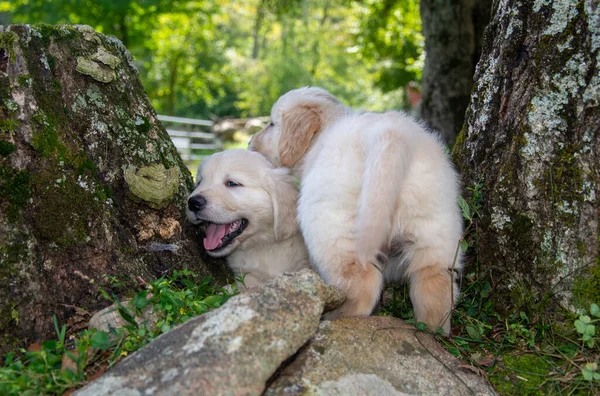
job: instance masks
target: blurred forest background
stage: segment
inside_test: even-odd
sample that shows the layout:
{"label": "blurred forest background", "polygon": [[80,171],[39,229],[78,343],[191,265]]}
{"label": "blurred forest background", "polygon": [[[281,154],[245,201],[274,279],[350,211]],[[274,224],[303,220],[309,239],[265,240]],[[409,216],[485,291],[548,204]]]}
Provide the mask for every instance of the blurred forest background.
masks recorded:
{"label": "blurred forest background", "polygon": [[282,93],[301,86],[316,85],[324,87],[351,106],[374,110],[409,108],[408,88],[417,93],[424,63],[424,39],[422,35],[418,0],[248,0],[240,1],[224,0],[178,1],[156,0],[12,0],[0,2],[0,24],[19,23],[65,23],[90,25],[98,31],[118,37],[133,54],[143,84],[157,112],[161,114],[208,119],[227,117],[247,117],[269,115],[272,104]]}

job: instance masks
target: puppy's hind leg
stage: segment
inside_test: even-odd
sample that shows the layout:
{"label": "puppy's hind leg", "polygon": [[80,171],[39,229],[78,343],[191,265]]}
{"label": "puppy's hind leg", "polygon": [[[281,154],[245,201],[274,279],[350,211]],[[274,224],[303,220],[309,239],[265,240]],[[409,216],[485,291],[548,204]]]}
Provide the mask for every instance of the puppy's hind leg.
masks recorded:
{"label": "puppy's hind leg", "polygon": [[346,299],[342,306],[324,315],[324,319],[331,320],[341,316],[366,316],[370,315],[377,304],[379,300],[384,283],[381,271],[373,265],[364,266],[356,260],[342,264],[340,270],[331,278],[329,283],[339,288],[345,293]]}
{"label": "puppy's hind leg", "polygon": [[414,265],[415,271],[409,274],[410,286],[410,296],[414,311],[415,321],[425,323],[430,331],[435,331],[441,327],[445,335],[449,335],[451,328],[451,315],[454,302],[458,297],[459,292],[449,269],[442,265],[435,265],[421,266],[413,262],[411,266]]}

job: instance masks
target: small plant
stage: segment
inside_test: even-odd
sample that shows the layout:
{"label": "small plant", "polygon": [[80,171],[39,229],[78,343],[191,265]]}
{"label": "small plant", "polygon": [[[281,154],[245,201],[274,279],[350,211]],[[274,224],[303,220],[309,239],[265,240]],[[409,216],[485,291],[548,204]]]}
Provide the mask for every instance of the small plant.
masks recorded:
{"label": "small plant", "polygon": [[[594,303],[590,307],[589,315],[584,311],[574,323],[576,331],[581,336],[582,348],[597,352],[600,348],[598,342],[599,337],[596,336],[596,323],[600,322],[600,307]],[[598,371],[598,362],[588,362],[581,370],[584,379],[588,381],[596,381],[600,383],[600,371]]]}
{"label": "small plant", "polygon": [[574,324],[577,331],[581,336],[581,341],[590,348],[594,347],[598,338],[596,335],[596,330],[595,323],[600,322],[600,309],[598,305],[594,303],[590,307],[590,315],[598,319],[593,319],[585,312],[581,314]]}
{"label": "small plant", "polygon": [[[20,394],[24,395],[47,394],[60,394],[84,380],[84,373],[85,363],[89,358],[88,353],[90,337],[90,332],[85,332],[75,343],[75,348],[71,350],[67,349],[65,342],[66,326],[64,325],[59,329],[57,318],[53,317],[58,340],[48,340],[40,344],[32,345],[29,350],[20,349],[21,357],[15,358],[15,353],[10,353],[5,357],[4,367],[0,368],[0,394],[7,395]],[[67,360],[73,363],[67,368],[62,365]]]}
{"label": "small plant", "polygon": [[[45,341],[40,345],[33,345],[27,350],[22,349],[15,353],[8,354],[0,371],[0,395],[22,395],[61,394],[82,385],[91,374],[101,372],[115,364],[124,356],[138,349],[160,335],[168,331],[174,326],[222,305],[232,296],[238,293],[234,283],[230,291],[224,288],[216,289],[212,287],[210,278],[202,278],[188,270],[173,272],[170,276],[148,283],[145,289],[136,293],[128,308],[113,295],[101,290],[104,297],[115,303],[118,311],[127,324],[119,328],[110,328],[109,332],[92,330],[86,330],[73,337],[71,341],[66,340],[66,326],[59,327],[58,322],[54,317],[57,339]],[[142,314],[144,310],[152,306],[156,319],[153,324],[148,321],[136,321]]]}

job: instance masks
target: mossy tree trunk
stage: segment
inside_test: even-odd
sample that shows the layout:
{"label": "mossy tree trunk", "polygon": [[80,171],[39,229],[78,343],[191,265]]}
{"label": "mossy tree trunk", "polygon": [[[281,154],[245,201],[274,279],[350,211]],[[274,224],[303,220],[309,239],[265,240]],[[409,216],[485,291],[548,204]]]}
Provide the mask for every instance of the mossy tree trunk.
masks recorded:
{"label": "mossy tree trunk", "polygon": [[492,19],[487,31],[482,55],[477,67],[475,84],[466,118],[466,123],[454,149],[454,157],[460,168],[465,189],[482,182],[484,189],[480,222],[476,236],[476,257],[481,268],[488,272],[495,287],[494,299],[499,307],[551,313],[558,303],[565,308],[585,307],[591,301],[600,302],[599,218],[600,176],[600,7],[595,0],[547,1],[526,2],[507,0],[494,2]]}
{"label": "mossy tree trunk", "polygon": [[184,197],[193,185],[190,175],[158,120],[142,87],[130,55],[118,40],[98,34],[86,26],[12,25],[0,30],[0,351],[50,336],[53,331],[53,314],[64,324],[74,313],[74,307],[92,310],[108,304],[98,293],[98,289],[107,287],[109,277],[115,277],[130,285],[158,277],[173,269],[188,268],[224,281],[225,271],[222,261],[209,263],[202,258],[198,235],[185,224]]}
{"label": "mossy tree trunk", "polygon": [[420,9],[423,33],[425,37],[425,48],[426,56],[422,82],[422,100],[419,111],[420,115],[430,126],[441,134],[450,146],[454,143],[456,136],[462,127],[473,83],[473,76],[480,53],[484,30],[489,20],[492,0],[420,0]]}

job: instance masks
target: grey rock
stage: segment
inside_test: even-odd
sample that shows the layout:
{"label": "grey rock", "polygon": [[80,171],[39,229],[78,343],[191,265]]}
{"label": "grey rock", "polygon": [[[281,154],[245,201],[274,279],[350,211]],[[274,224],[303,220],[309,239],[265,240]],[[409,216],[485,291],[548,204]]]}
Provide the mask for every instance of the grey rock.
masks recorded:
{"label": "grey rock", "polygon": [[[117,304],[112,304],[112,305],[101,310],[94,314],[90,319],[88,325],[88,329],[94,329],[107,332],[109,331],[111,327],[116,329],[126,325],[129,323],[119,313]],[[122,306],[130,312],[135,318],[135,320],[138,324],[147,323],[148,328],[153,328],[158,320],[158,316],[154,311],[152,306],[150,305],[143,310],[140,316],[135,315],[135,308],[133,305],[131,300],[121,301]]]}
{"label": "grey rock", "polygon": [[464,364],[444,350],[433,337],[417,330],[400,319],[388,317],[351,317],[322,322],[316,335],[291,364],[285,368],[267,390],[265,395],[294,395],[298,394],[335,395],[446,395],[490,395],[494,394],[485,380],[474,373],[464,369]]}
{"label": "grey rock", "polygon": [[258,395],[262,393],[268,380],[284,361],[297,352],[300,347],[316,333],[321,315],[326,307],[331,309],[343,302],[343,297],[340,292],[325,284],[318,275],[308,269],[294,274],[284,274],[266,285],[235,297],[219,309],[193,319],[161,336],[117,365],[102,377],[78,391],[76,395],[107,395],[111,394],[150,395]]}

